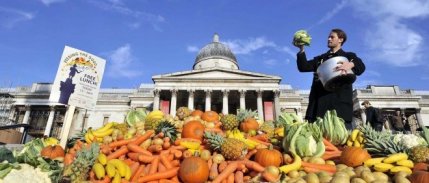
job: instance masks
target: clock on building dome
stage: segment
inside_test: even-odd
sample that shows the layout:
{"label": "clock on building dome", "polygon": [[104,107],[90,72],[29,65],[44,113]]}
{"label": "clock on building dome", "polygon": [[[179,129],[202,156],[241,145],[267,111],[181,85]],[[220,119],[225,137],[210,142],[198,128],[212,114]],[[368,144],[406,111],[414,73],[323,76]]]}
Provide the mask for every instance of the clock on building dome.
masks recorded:
{"label": "clock on building dome", "polygon": [[194,70],[204,69],[216,67],[232,69],[236,69],[235,70],[239,69],[235,55],[232,52],[230,48],[226,45],[220,42],[219,43],[219,38],[218,34],[214,34],[213,38],[213,42],[210,43],[203,47],[199,52],[195,60],[195,63],[193,67]]}

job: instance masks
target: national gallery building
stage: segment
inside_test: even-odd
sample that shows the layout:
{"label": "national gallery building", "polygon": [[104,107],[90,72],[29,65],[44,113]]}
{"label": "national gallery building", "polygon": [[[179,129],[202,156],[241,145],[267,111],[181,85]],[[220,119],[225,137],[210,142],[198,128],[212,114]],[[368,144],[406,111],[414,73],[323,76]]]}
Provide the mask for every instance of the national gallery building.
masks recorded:
{"label": "national gallery building", "polygon": [[[214,35],[213,41],[202,48],[196,57],[192,70],[152,76],[153,83],[148,84],[144,83],[136,89],[100,89],[97,104],[95,110],[76,109],[70,135],[90,127],[97,128],[110,121],[124,122],[128,109],[135,108],[146,108],[150,110],[157,109],[174,116],[178,107],[185,106],[191,109],[199,109],[205,111],[211,110],[220,113],[236,113],[238,109],[251,109],[257,111],[260,119],[269,120],[275,120],[278,115],[283,112],[292,112],[304,117],[308,103],[308,91],[294,90],[291,85],[280,84],[282,78],[278,76],[241,70],[234,54],[228,47],[220,42],[218,36]],[[8,124],[30,124],[29,135],[34,137],[47,136],[60,136],[66,110],[66,106],[50,103],[49,99],[52,83],[35,83],[31,86],[0,89],[0,118],[1,126]],[[365,117],[361,104],[365,100],[369,100],[374,107],[381,109],[386,121],[385,129],[391,129],[388,122],[391,116],[398,110],[411,122],[415,124],[413,128],[417,129],[421,125],[429,126],[429,91],[402,90],[396,85],[384,86],[377,86],[371,85],[364,89],[355,89],[353,98],[354,102],[354,125],[360,124]]]}

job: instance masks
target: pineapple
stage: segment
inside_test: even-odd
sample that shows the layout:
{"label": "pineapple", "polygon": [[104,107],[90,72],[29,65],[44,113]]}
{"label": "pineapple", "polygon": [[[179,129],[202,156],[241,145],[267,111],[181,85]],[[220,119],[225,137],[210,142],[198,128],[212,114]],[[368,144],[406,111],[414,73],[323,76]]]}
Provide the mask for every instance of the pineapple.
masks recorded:
{"label": "pineapple", "polygon": [[274,122],[272,121],[266,121],[260,126],[259,130],[267,134],[269,138],[273,137],[274,136],[275,126]]}
{"label": "pineapple", "polygon": [[359,129],[363,134],[364,139],[364,143],[363,143],[368,152],[376,157],[385,157],[391,154],[403,152],[407,153],[407,149],[403,144],[399,143],[395,143],[393,140],[393,136],[388,132],[380,132],[376,131],[369,125],[364,125],[359,127]]}
{"label": "pineapple", "polygon": [[208,140],[210,148],[215,151],[219,151],[227,160],[238,160],[244,158],[244,157],[247,153],[247,147],[245,143],[237,139],[231,138],[225,138],[217,134],[207,132],[204,136]]}
{"label": "pineapple", "polygon": [[239,126],[239,122],[236,115],[232,114],[227,114],[222,116],[220,121],[221,121],[223,129],[226,130],[232,130],[238,127]]}
{"label": "pineapple", "polygon": [[409,155],[410,155],[410,159],[414,162],[420,163],[424,163],[428,162],[429,158],[429,148],[426,146],[418,146],[411,148]]}
{"label": "pineapple", "polygon": [[189,116],[190,116],[191,112],[189,109],[190,108],[184,107],[180,107],[177,109],[176,116],[181,120],[182,120]]}
{"label": "pineapple", "polygon": [[161,121],[158,125],[155,131],[157,134],[161,132],[165,134],[164,135],[165,137],[169,137],[173,142],[176,140],[178,132],[176,129],[176,127],[174,125],[167,121]]}
{"label": "pineapple", "polygon": [[237,118],[239,122],[243,122],[245,120],[249,118],[256,118],[258,115],[257,111],[253,111],[249,109],[250,110],[240,109],[237,114]]}
{"label": "pineapple", "polygon": [[73,162],[73,163],[66,167],[63,174],[70,177],[72,183],[83,182],[87,180],[88,178],[89,172],[91,168],[98,156],[100,149],[99,145],[96,143],[92,143],[90,147],[88,148],[83,148],[82,150],[78,151],[76,155],[76,159]]}
{"label": "pineapple", "polygon": [[147,130],[156,129],[158,125],[161,121],[163,121],[162,117],[161,119],[155,118],[146,118],[145,123],[145,130]]}

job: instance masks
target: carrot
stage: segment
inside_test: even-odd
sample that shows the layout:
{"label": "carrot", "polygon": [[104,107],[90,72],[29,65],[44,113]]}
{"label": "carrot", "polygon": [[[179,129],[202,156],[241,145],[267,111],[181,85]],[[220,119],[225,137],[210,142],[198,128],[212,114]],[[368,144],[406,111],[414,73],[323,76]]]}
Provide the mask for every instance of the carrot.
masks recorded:
{"label": "carrot", "polygon": [[175,182],[179,183],[179,179],[177,175],[174,176],[170,179]]}
{"label": "carrot", "polygon": [[161,161],[161,162],[165,167],[165,168],[169,169],[173,168],[173,166],[169,160],[168,160],[166,155],[160,155],[159,158]]}
{"label": "carrot", "polygon": [[155,153],[163,151],[162,150],[162,146],[161,145],[153,144],[154,145],[150,145],[147,150],[152,153]]}
{"label": "carrot", "polygon": [[176,150],[183,151],[187,149],[188,148],[178,145],[173,145],[175,146],[171,146],[170,149],[172,150]]}
{"label": "carrot", "polygon": [[238,163],[235,162],[231,163],[213,180],[212,183],[219,183],[223,180],[228,178],[228,176],[234,172],[237,168],[237,164]]}
{"label": "carrot", "polygon": [[161,163],[159,163],[157,172],[163,172],[168,169]]}
{"label": "carrot", "polygon": [[234,182],[237,183],[243,183],[244,182],[243,177],[244,177],[244,173],[241,171],[236,171],[234,177]]}
{"label": "carrot", "polygon": [[152,174],[157,172],[157,169],[159,165],[159,158],[157,157],[158,158],[154,158],[151,163],[151,166],[149,170],[149,174]]}
{"label": "carrot", "polygon": [[210,166],[209,177],[210,180],[214,180],[218,175],[219,174],[218,170],[218,166],[217,163],[213,162],[211,168]]}
{"label": "carrot", "polygon": [[163,132],[159,132],[156,136],[155,134],[155,138],[164,138],[164,133]]}
{"label": "carrot", "polygon": [[170,180],[166,179],[162,179],[158,182],[161,183],[175,183],[175,181]]}
{"label": "carrot", "polygon": [[155,132],[154,130],[150,130],[146,131],[143,135],[138,137],[130,143],[137,145],[140,145],[141,144],[152,136]]}
{"label": "carrot", "polygon": [[117,148],[115,147],[119,147],[127,144],[131,142],[133,139],[122,139],[124,140],[120,140],[109,143],[108,146],[112,149]]}
{"label": "carrot", "polygon": [[260,172],[264,171],[265,168],[263,166],[256,162],[254,161],[247,160],[243,161],[247,168],[255,171]]}
{"label": "carrot", "polygon": [[180,165],[180,161],[178,160],[174,160],[170,163],[175,167],[181,166]]}
{"label": "carrot", "polygon": [[163,140],[165,142],[170,142],[172,140],[168,137],[164,137]]}
{"label": "carrot", "polygon": [[176,139],[174,143],[174,145],[179,146],[180,146],[180,142],[184,141],[188,141],[200,143],[201,145],[201,141],[196,139],[190,138],[179,138],[181,139]]}
{"label": "carrot", "polygon": [[264,141],[263,141],[258,138],[255,137],[257,136],[252,136],[254,137],[247,137],[247,139],[249,139],[253,141],[257,142],[263,145],[268,146],[273,145],[271,143]]}
{"label": "carrot", "polygon": [[170,151],[169,149],[165,150],[162,150],[160,153],[160,155],[167,155],[171,152]]}
{"label": "carrot", "polygon": [[150,174],[149,173],[149,169],[150,171],[151,164],[149,164],[145,167],[144,172],[143,176],[144,175]]}
{"label": "carrot", "polygon": [[247,175],[243,177],[243,182],[249,182],[251,178],[251,177]]}
{"label": "carrot", "polygon": [[262,173],[262,177],[267,181],[271,183],[277,182],[277,181],[279,177],[276,177],[272,174],[267,171],[265,171]]}
{"label": "carrot", "polygon": [[144,149],[138,145],[132,144],[131,143],[127,145],[127,146],[129,150],[129,151],[143,154],[151,156],[152,154],[152,153],[145,149]]}
{"label": "carrot", "polygon": [[340,151],[327,152],[325,151],[326,152],[322,155],[322,159],[326,160],[333,159],[340,157],[342,152]]}
{"label": "carrot", "polygon": [[64,165],[69,165],[73,162],[74,158],[71,154],[66,154],[64,158]]}
{"label": "carrot", "polygon": [[191,151],[187,150],[183,152],[183,158],[186,158],[194,156],[193,155]]}
{"label": "carrot", "polygon": [[137,159],[139,159],[137,160],[143,163],[150,163],[154,160],[153,159],[157,158],[154,156],[149,156],[141,154],[140,153]]}
{"label": "carrot", "polygon": [[90,180],[96,180],[94,171],[91,169],[89,172],[89,176]]}
{"label": "carrot", "polygon": [[121,148],[112,153],[107,156],[108,161],[109,160],[118,158],[123,155],[124,155],[128,152],[128,148],[126,146],[122,146]]}
{"label": "carrot", "polygon": [[177,175],[179,168],[180,167],[177,167],[170,169],[163,172],[154,173],[149,175],[144,176],[139,178],[137,182],[140,183],[152,181],[162,179],[166,179],[171,178]]}
{"label": "carrot", "polygon": [[243,171],[241,172],[246,173],[248,170],[245,165],[245,164],[241,162],[236,162],[238,163],[237,170],[239,171]]}
{"label": "carrot", "polygon": [[173,149],[170,151],[174,154],[174,158],[178,159],[182,157],[183,154],[182,151],[174,149]]}
{"label": "carrot", "polygon": [[171,154],[171,153],[167,155],[167,159],[170,161],[174,160],[174,154]]}
{"label": "carrot", "polygon": [[227,183],[234,183],[234,174],[235,176],[234,172],[233,172],[229,174],[227,178]]}
{"label": "carrot", "polygon": [[259,134],[252,137],[254,138],[261,141],[266,142],[268,142],[269,138],[267,134]]}
{"label": "carrot", "polygon": [[326,151],[327,150],[331,150],[332,149],[334,151],[339,151],[339,149],[333,144],[328,140],[324,138],[323,137],[323,142],[325,146]]}
{"label": "carrot", "polygon": [[228,183],[227,180],[227,178],[223,180],[222,179],[221,183]]}
{"label": "carrot", "polygon": [[327,164],[321,164],[311,163],[303,161],[302,162],[302,167],[307,167],[314,168],[318,169],[322,171],[331,172],[335,173],[336,171],[336,166]]}
{"label": "carrot", "polygon": [[132,173],[131,180],[130,178],[131,182],[136,182],[137,180],[141,175],[144,171],[145,167],[145,166],[143,163],[142,166],[141,164],[133,175]]}
{"label": "carrot", "polygon": [[250,159],[255,153],[256,155],[257,150],[258,149],[254,149],[250,151],[246,154],[245,159]]}
{"label": "carrot", "polygon": [[225,161],[224,161],[220,163],[218,167],[218,171],[221,172],[227,167],[228,163]]}

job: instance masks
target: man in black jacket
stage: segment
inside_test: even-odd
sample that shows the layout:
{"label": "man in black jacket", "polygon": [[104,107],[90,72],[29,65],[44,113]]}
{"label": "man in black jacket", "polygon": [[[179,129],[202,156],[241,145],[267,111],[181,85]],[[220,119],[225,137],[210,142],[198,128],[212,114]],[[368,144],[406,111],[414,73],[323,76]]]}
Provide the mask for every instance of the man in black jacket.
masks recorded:
{"label": "man in black jacket", "polygon": [[299,72],[313,72],[314,74],[313,80],[309,97],[309,102],[305,118],[311,122],[312,122],[318,117],[323,117],[326,111],[334,109],[337,111],[338,116],[344,119],[346,123],[346,127],[349,129],[353,128],[351,124],[353,113],[352,89],[352,84],[346,84],[334,91],[328,91],[324,88],[322,83],[318,78],[316,71],[320,64],[329,59],[336,56],[344,56],[351,62],[345,62],[336,68],[337,71],[342,71],[343,74],[347,74],[347,70],[351,69],[355,75],[361,75],[365,70],[365,66],[361,59],[353,52],[346,52],[342,50],[342,45],[346,42],[347,38],[346,33],[340,29],[332,29],[329,35],[327,45],[329,49],[326,53],[315,57],[311,60],[307,60],[306,54],[303,45],[296,45],[300,50],[297,54],[297,64]]}
{"label": "man in black jacket", "polygon": [[369,123],[372,127],[374,130],[378,131],[382,131],[383,125],[383,120],[382,122],[379,116],[380,116],[379,110],[373,107],[368,100],[366,100],[360,105],[363,105],[365,107],[366,121],[367,125]]}

